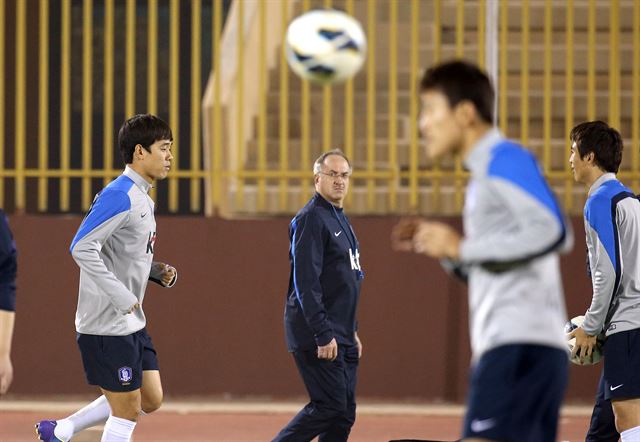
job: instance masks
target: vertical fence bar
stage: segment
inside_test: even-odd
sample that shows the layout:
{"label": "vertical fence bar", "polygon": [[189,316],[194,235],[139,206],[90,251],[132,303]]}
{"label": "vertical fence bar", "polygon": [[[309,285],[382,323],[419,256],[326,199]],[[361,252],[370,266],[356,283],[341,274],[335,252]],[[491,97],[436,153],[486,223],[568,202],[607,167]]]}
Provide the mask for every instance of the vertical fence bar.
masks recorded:
{"label": "vertical fence bar", "polygon": [[632,154],[632,169],[634,178],[632,186],[637,192],[639,180],[638,177],[640,166],[640,2],[635,1],[633,5],[633,28],[632,32],[633,38],[632,52],[633,50],[632,61],[632,95],[631,116],[632,146],[631,144]]}
{"label": "vertical fence bar", "polygon": [[[349,78],[345,84],[345,110],[344,149],[345,153],[350,160],[353,161],[354,148],[353,137],[353,115],[354,101],[353,79]],[[354,7],[353,0],[346,0],[345,9],[348,15],[353,15]],[[353,192],[348,192],[346,199],[346,203],[349,205],[353,197]]]}
{"label": "vertical fence bar", "polygon": [[147,112],[153,114],[157,114],[157,64],[158,42],[158,0],[148,0],[148,18],[147,41]]}
{"label": "vertical fence bar", "polygon": [[213,189],[212,193],[214,210],[219,210],[222,198],[222,141],[221,86],[221,64],[220,43],[222,24],[222,2],[219,0],[212,0],[213,4],[213,43],[212,48],[213,52],[212,57],[214,68],[214,92],[213,115],[213,154],[212,156],[213,164],[211,168],[213,175],[211,182]]}
{"label": "vertical fence bar", "polygon": [[237,3],[238,7],[237,56],[237,70],[236,74],[237,94],[236,137],[238,145],[236,148],[238,153],[237,155],[236,174],[236,206],[235,210],[241,210],[244,204],[244,178],[242,174],[244,167],[245,146],[244,139],[244,115],[243,111],[244,101],[244,2],[241,1]]}
{"label": "vertical fence bar", "polygon": [[[201,0],[192,0],[191,33],[191,123],[190,131],[191,135],[191,150],[190,155],[191,169],[192,173],[201,170],[201,109],[200,105],[201,95],[201,40],[202,36],[201,27],[202,14],[201,9]],[[190,181],[190,212],[199,212],[201,207],[201,189],[200,182],[201,178],[197,177],[192,177]]]}
{"label": "vertical fence bar", "polygon": [[103,155],[104,175],[103,181],[106,186],[112,178],[113,166],[113,158],[114,140],[113,133],[114,129],[113,125],[114,103],[114,0],[105,0],[104,31],[104,75],[103,82],[104,98],[103,121]]}
{"label": "vertical fence bar", "polygon": [[543,92],[543,168],[546,175],[551,171],[551,117],[552,110],[551,105],[552,83],[551,70],[552,56],[551,52],[552,38],[552,9],[551,0],[545,0],[544,7],[544,23],[543,27],[544,41]]}
{"label": "vertical fence bar", "polygon": [[47,210],[48,192],[48,181],[45,174],[48,164],[48,141],[49,121],[48,117],[49,113],[48,96],[49,90],[48,86],[49,66],[48,57],[49,53],[48,49],[49,29],[49,0],[40,0],[39,9],[39,83],[38,128],[38,164],[40,176],[38,179],[38,211],[43,212]]}
{"label": "vertical fence bar", "polygon": [[[302,152],[301,156],[302,168],[304,170],[309,170],[311,166],[310,161],[310,107],[310,98],[309,83],[307,79],[302,80],[301,125],[301,139]],[[308,180],[303,178],[301,181],[301,190],[300,194],[301,198],[301,204],[305,203],[309,195]],[[303,11],[305,12],[309,10],[310,6],[310,0],[303,0]]]}
{"label": "vertical fence bar", "polygon": [[[464,58],[464,28],[465,24],[464,9],[464,0],[457,0],[456,7],[456,56],[460,58]],[[463,171],[462,164],[462,159],[460,156],[456,156],[455,160],[455,175],[454,186],[455,190],[454,201],[454,206],[456,211],[460,211],[463,204],[463,186],[462,175]]]}
{"label": "vertical fence bar", "polygon": [[[282,175],[279,181],[279,198],[278,206],[280,213],[286,210],[288,198],[288,180],[283,176],[289,170],[289,147],[288,143],[289,133],[289,127],[288,123],[289,113],[289,84],[288,77],[289,73],[283,44],[280,51],[279,58],[279,89],[280,91],[279,100],[279,168]],[[288,19],[288,0],[281,0],[281,25],[282,29],[281,38],[281,42],[285,42]]]}
{"label": "vertical fence bar", "polygon": [[[331,125],[332,123],[331,119],[332,115],[332,86],[327,84],[322,87],[323,106],[322,129],[322,150],[326,151],[331,149],[332,139],[332,129]],[[332,0],[324,0],[323,3],[324,8],[332,8]]]}
{"label": "vertical fence bar", "polygon": [[389,4],[389,19],[390,27],[389,44],[390,48],[389,53],[389,100],[388,98],[389,132],[388,138],[389,148],[389,167],[392,174],[389,183],[389,208],[391,212],[395,212],[397,208],[397,178],[398,169],[397,146],[397,93],[398,89],[397,78],[397,55],[398,51],[397,44],[397,2],[391,1]]}
{"label": "vertical fence bar", "polygon": [[136,37],[135,33],[136,27],[136,0],[127,0],[126,7],[126,51],[125,55],[126,59],[125,76],[125,119],[133,116],[135,112],[135,96],[136,92],[135,71],[135,43]]}
{"label": "vertical fence bar", "polygon": [[620,131],[620,89],[619,85],[620,79],[620,64],[619,29],[620,25],[619,14],[620,3],[619,0],[611,0],[609,11],[609,104],[609,124]]}
{"label": "vertical fence bar", "polygon": [[[434,63],[439,63],[442,57],[442,0],[434,0],[434,30],[433,34],[434,40],[433,44],[434,46]],[[433,170],[436,176],[432,180],[433,191],[432,198],[434,211],[439,211],[441,207],[441,168],[440,159],[433,162]]]}
{"label": "vertical fence bar", "polygon": [[24,210],[26,205],[25,182],[25,178],[24,174],[26,153],[26,100],[24,99],[26,92],[26,2],[19,0],[16,4],[16,20],[15,29],[16,41],[15,45],[16,53],[15,59],[16,59],[15,73],[16,77],[15,102],[15,164],[16,172],[15,189],[16,209],[20,211]]}
{"label": "vertical fence bar", "polygon": [[479,0],[478,11],[477,23],[478,31],[478,46],[477,50],[478,64],[482,69],[486,69],[486,59],[485,55],[486,39],[486,0]]}
{"label": "vertical fence bar", "polygon": [[266,7],[265,2],[260,2],[258,11],[259,17],[259,33],[260,37],[258,65],[259,66],[258,81],[259,106],[258,113],[258,168],[260,175],[258,179],[257,210],[262,213],[265,209],[266,189],[266,181],[263,174],[266,172],[267,138],[267,129],[266,125],[267,113],[267,92],[266,77],[267,73],[266,62]]}
{"label": "vertical fence bar", "polygon": [[[6,9],[5,0],[0,0],[0,142],[4,147],[5,143],[5,70],[6,66],[5,57],[5,33],[6,29],[5,18]],[[0,177],[0,207],[4,207],[5,191],[5,183],[6,177]],[[5,167],[5,149],[0,147],[0,171],[4,171]]]}
{"label": "vertical fence bar", "polygon": [[93,34],[93,0],[83,0],[83,58],[82,95],[82,205],[82,210],[85,211],[89,209],[91,198],[91,181],[90,174],[92,166],[92,132],[93,128],[92,119],[93,115],[92,86],[93,66],[92,68],[93,46],[92,38]]}
{"label": "vertical fence bar", "polygon": [[[179,100],[179,79],[180,57],[179,59],[180,15],[179,0],[171,0],[170,7],[170,57],[169,100],[170,124],[175,142],[172,146],[173,163],[176,169],[180,170],[179,161],[179,149],[180,145],[179,126],[180,119]],[[177,212],[179,207],[179,178],[173,176],[169,177],[169,190],[168,201],[169,211],[173,213]]]}
{"label": "vertical fence bar", "polygon": [[[367,5],[367,28],[369,37],[368,42],[367,71],[367,148],[366,152],[367,164],[367,173],[373,174],[375,167],[376,149],[375,136],[376,132],[375,128],[376,110],[376,77],[375,73],[376,27],[376,4],[375,0],[368,0]],[[375,206],[375,180],[371,178],[367,178],[367,210],[372,211]],[[396,117],[395,115],[389,115],[392,119]]]}
{"label": "vertical fence bar", "polygon": [[417,82],[418,60],[419,56],[418,52],[419,36],[419,4],[418,0],[411,0],[411,32],[410,75],[410,90],[409,94],[410,100],[410,178],[410,194],[409,203],[411,211],[416,211],[419,209],[418,186],[418,150],[417,127],[418,110],[417,107]]}
{"label": "vertical fence bar", "polygon": [[61,40],[60,107],[60,160],[62,177],[60,183],[60,210],[64,212],[69,210],[70,191],[68,174],[70,166],[70,76],[71,56],[70,43],[71,31],[71,0],[62,0],[61,11]]}
{"label": "vertical fence bar", "polygon": [[520,106],[520,117],[521,143],[526,146],[529,140],[529,52],[529,37],[530,5],[529,0],[523,0],[521,12],[522,27],[521,56],[521,77]]}
{"label": "vertical fence bar", "polygon": [[507,89],[508,83],[508,67],[507,63],[508,49],[508,4],[507,0],[501,0],[500,5],[500,28],[499,81],[499,128],[506,136],[508,127],[508,117],[507,113],[508,107],[508,93]]}
{"label": "vertical fence bar", "polygon": [[595,59],[596,37],[596,22],[595,18],[596,14],[596,7],[595,0],[589,0],[588,5],[588,29],[587,64],[587,120],[594,120],[596,112],[595,109]]}
{"label": "vertical fence bar", "polygon": [[[574,78],[573,74],[574,62],[574,49],[573,45],[574,33],[574,0],[567,0],[566,23],[566,37],[565,44],[566,48],[565,83],[565,88],[566,92],[565,99],[565,124],[564,129],[565,137],[568,145],[568,136],[573,126],[574,116]],[[573,202],[573,178],[571,174],[569,161],[564,161],[565,171],[565,192],[564,207],[567,212],[571,213]]]}

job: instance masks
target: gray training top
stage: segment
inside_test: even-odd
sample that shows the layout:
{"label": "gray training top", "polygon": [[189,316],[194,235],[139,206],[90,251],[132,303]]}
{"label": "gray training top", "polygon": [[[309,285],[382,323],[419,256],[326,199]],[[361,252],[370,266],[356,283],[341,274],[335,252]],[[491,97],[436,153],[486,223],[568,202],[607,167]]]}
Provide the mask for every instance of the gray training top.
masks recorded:
{"label": "gray training top", "polygon": [[463,218],[465,235],[461,247],[461,262],[468,272],[471,345],[474,363],[487,351],[505,344],[535,344],[567,350],[567,345],[563,330],[566,316],[558,252],[570,250],[573,244],[572,233],[551,190],[545,180],[533,155],[521,146],[502,137],[497,129],[492,129],[476,144],[463,163],[472,174],[467,188]]}
{"label": "gray training top", "polygon": [[[111,336],[122,336],[131,334],[145,327],[146,321],[142,306],[148,279],[160,283],[161,267],[152,266],[156,228],[153,200],[148,195],[151,185],[137,173],[127,166],[123,174],[109,184],[97,194],[89,211],[79,228],[69,249],[80,270],[80,282],[75,324],[78,333]],[[137,302],[141,307],[130,314],[126,314]]]}

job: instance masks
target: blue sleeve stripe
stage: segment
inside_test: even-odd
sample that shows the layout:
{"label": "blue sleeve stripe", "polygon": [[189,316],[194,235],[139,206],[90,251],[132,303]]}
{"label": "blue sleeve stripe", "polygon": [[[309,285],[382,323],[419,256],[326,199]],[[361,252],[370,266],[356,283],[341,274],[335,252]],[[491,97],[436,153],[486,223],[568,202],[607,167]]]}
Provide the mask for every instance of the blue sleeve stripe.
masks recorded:
{"label": "blue sleeve stripe", "polygon": [[96,198],[74,238],[70,247],[70,251],[73,251],[74,246],[83,238],[106,221],[123,212],[130,210],[131,204],[130,199],[127,193],[120,190],[116,190],[105,188]]}
{"label": "blue sleeve stripe", "polygon": [[291,238],[291,248],[290,250],[292,258],[293,267],[292,271],[294,290],[299,303],[302,310],[304,310],[302,302],[298,288],[296,276],[295,250],[296,236],[297,222],[297,218],[294,218],[291,223],[291,229],[292,233]]}
{"label": "blue sleeve stripe", "polygon": [[562,227],[564,232],[566,229],[563,216],[554,194],[549,187],[542,174],[535,158],[532,154],[517,144],[507,141],[505,141],[495,146],[493,150],[493,155],[489,166],[488,173],[489,177],[497,177],[508,181],[521,189],[538,201],[551,212],[553,213]]}

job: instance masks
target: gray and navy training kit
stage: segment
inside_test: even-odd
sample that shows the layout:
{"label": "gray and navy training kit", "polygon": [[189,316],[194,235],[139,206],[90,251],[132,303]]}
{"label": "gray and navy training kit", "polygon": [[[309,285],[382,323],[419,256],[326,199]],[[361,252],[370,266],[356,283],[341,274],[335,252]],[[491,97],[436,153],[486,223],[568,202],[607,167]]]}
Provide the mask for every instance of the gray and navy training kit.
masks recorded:
{"label": "gray and navy training kit", "polygon": [[[70,248],[73,257],[80,268],[80,279],[76,323],[79,344],[89,382],[111,391],[129,391],[140,387],[143,370],[158,369],[154,350],[145,328],[146,320],[142,307],[148,279],[160,283],[160,270],[152,266],[156,233],[153,201],[148,194],[151,184],[127,166],[123,174],[108,185],[96,196],[90,209],[75,235]],[[128,313],[137,302],[141,307]]]}
{"label": "gray and navy training kit", "polygon": [[499,440],[540,442],[555,440],[558,415],[568,376],[567,346],[563,330],[566,316],[558,253],[572,248],[572,232],[533,155],[521,146],[502,137],[497,129],[492,129],[479,140],[464,160],[464,164],[471,174],[466,193],[463,217],[465,234],[460,249],[460,263],[455,266],[458,275],[465,273],[469,286],[470,329],[473,363],[467,413],[463,436]]}

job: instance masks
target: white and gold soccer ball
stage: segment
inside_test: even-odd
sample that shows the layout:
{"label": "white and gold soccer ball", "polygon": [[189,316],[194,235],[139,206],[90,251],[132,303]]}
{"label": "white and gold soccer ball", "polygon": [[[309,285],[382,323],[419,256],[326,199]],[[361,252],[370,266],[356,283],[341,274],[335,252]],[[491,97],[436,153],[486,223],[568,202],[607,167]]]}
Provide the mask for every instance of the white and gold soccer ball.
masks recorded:
{"label": "white and gold soccer ball", "polygon": [[330,9],[312,10],[297,17],[290,23],[286,34],[285,47],[287,60],[292,70],[301,77],[320,84],[339,83],[355,75],[361,67],[366,57],[367,43],[365,34],[359,22],[351,16],[341,11]]}

